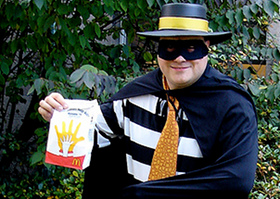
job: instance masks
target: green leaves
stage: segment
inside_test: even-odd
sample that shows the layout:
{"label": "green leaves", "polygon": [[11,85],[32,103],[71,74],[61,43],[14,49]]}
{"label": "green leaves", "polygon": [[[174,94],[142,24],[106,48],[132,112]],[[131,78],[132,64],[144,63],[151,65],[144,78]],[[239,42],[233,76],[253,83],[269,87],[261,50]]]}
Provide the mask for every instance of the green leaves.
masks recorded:
{"label": "green leaves", "polygon": [[140,9],[145,10],[147,9],[147,1],[145,0],[137,0],[137,4]]}
{"label": "green leaves", "polygon": [[55,20],[55,16],[51,16],[47,18],[44,22],[43,31],[46,32],[51,26],[54,22]]}
{"label": "green leaves", "polygon": [[70,77],[70,81],[71,83],[75,83],[76,87],[79,88],[84,84],[88,89],[94,90],[97,97],[100,96],[103,91],[107,94],[110,95],[114,93],[116,84],[115,82],[115,78],[108,76],[108,75],[105,71],[99,70],[95,67],[91,65],[87,64],[88,65],[84,65],[79,69],[75,70],[71,75]]}
{"label": "green leaves", "polygon": [[243,13],[247,20],[250,20],[253,16],[253,14],[249,6],[245,5],[243,8]]}
{"label": "green leaves", "polygon": [[156,0],[147,0],[147,2],[150,8],[154,5],[155,1]]}
{"label": "green leaves", "polygon": [[249,91],[251,91],[252,95],[255,95],[253,96],[258,97],[260,93],[261,90],[260,90],[258,85],[254,84],[248,84]]}
{"label": "green leaves", "polygon": [[276,49],[273,49],[273,55],[277,62],[279,62],[280,60],[280,52],[278,48],[274,48]]}
{"label": "green leaves", "polygon": [[251,198],[264,198],[268,196],[273,194],[275,198],[279,198],[280,195],[278,191],[274,191],[278,186],[280,179],[278,178],[279,172],[278,172],[280,160],[279,151],[280,138],[279,129],[280,122],[279,118],[280,102],[280,86],[279,71],[280,65],[278,64],[272,67],[272,73],[266,77],[261,78],[257,78],[247,83],[248,87],[248,91],[251,93],[256,106],[257,116],[258,114],[259,150],[259,157],[257,173],[254,187],[251,193]]}
{"label": "green leaves", "polygon": [[31,95],[35,90],[37,93],[37,95],[41,95],[44,90],[44,88],[47,88],[46,90],[48,90],[48,86],[49,86],[48,83],[49,83],[48,80],[41,78],[37,78],[39,79],[35,79],[34,82],[34,83],[29,90],[28,89],[27,95]]}
{"label": "green leaves", "polygon": [[122,10],[126,12],[129,6],[129,0],[122,0],[120,1],[120,5],[122,9]]}
{"label": "green leaves", "polygon": [[39,151],[36,152],[31,156],[30,163],[31,166],[37,164],[37,163],[42,161],[45,156],[44,153],[43,153]]}
{"label": "green leaves", "polygon": [[152,61],[153,57],[151,53],[147,51],[148,52],[145,52],[143,57],[145,61],[149,62]]}
{"label": "green leaves", "polygon": [[226,12],[226,16],[228,19],[230,24],[234,24],[235,22],[235,17],[234,16],[235,12],[232,10],[230,10]]}
{"label": "green leaves", "polygon": [[[248,89],[254,97],[262,103],[267,99],[271,104],[274,104],[275,101],[280,101],[280,84],[279,77],[277,74],[273,73],[270,77],[274,83],[275,82],[277,83],[270,84],[267,82],[263,82],[259,80],[255,80],[255,81],[248,83]],[[266,84],[263,84],[264,83]]]}
{"label": "green leaves", "polygon": [[86,72],[86,70],[80,69],[79,69],[75,71],[71,74],[70,79],[71,83],[75,83],[81,79]]}
{"label": "green leaves", "polygon": [[240,26],[242,24],[244,16],[243,15],[242,9],[237,9],[235,17],[236,22],[237,26]]}
{"label": "green leaves", "polygon": [[272,0],[267,0],[263,1],[263,7],[266,13],[267,13],[272,19],[274,15],[274,11],[277,10],[277,6],[275,4]]}
{"label": "green leaves", "polygon": [[[223,5],[207,13],[211,16],[210,24],[210,28],[216,31],[226,30],[233,32],[232,40],[225,44],[221,44],[220,46],[224,46],[222,51],[218,54],[221,56],[231,55],[226,58],[227,65],[230,61],[233,54],[238,58],[238,62],[233,62],[234,67],[240,63],[263,62],[266,60],[273,60],[278,62],[280,59],[280,55],[279,51],[280,47],[275,40],[269,40],[267,36],[269,33],[268,27],[279,17],[279,1],[274,0],[263,1],[259,0],[254,3],[243,3],[237,4],[231,1],[217,1],[217,4]],[[207,0],[208,8],[212,6]],[[241,57],[240,54],[246,55]]]}
{"label": "green leaves", "polygon": [[101,36],[101,30],[98,24],[95,24],[94,27],[95,33],[99,39]]}
{"label": "green leaves", "polygon": [[41,10],[45,2],[45,0],[34,0],[35,5]]}
{"label": "green leaves", "polygon": [[1,61],[1,70],[4,75],[8,75],[10,71],[8,63],[7,63],[3,61],[2,63]]}
{"label": "green leaves", "polygon": [[84,49],[87,43],[86,39],[82,34],[80,37],[79,35],[79,40],[82,47]]}

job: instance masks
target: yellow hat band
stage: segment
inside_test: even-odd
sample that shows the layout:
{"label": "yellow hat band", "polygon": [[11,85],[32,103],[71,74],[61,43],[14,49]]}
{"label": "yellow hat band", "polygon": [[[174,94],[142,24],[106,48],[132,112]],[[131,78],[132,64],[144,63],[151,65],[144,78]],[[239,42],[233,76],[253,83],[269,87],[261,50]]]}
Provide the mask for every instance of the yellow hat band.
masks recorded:
{"label": "yellow hat band", "polygon": [[208,21],[203,19],[192,18],[176,17],[161,17],[159,20],[159,30],[166,29],[179,29],[188,30],[201,31],[208,32]]}

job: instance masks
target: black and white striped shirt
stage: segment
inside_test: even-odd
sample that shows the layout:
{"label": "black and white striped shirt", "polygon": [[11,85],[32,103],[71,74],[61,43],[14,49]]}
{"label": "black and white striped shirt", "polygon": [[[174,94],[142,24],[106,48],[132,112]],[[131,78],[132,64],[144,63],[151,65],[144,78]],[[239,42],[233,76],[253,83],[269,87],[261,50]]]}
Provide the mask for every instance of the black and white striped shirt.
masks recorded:
{"label": "black and white striped shirt", "polygon": [[[127,171],[131,175],[137,180],[141,182],[147,181],[148,179],[152,157],[161,133],[166,121],[168,110],[167,100],[150,94],[110,102],[100,105],[100,111],[98,114],[96,125],[98,133],[98,142],[99,147],[109,146],[110,142],[107,138],[120,137],[125,140]],[[177,120],[178,121],[180,134],[179,138],[177,167],[177,175],[183,174],[190,171],[203,167],[205,164],[200,147],[195,137],[187,117],[183,110],[179,108]]]}

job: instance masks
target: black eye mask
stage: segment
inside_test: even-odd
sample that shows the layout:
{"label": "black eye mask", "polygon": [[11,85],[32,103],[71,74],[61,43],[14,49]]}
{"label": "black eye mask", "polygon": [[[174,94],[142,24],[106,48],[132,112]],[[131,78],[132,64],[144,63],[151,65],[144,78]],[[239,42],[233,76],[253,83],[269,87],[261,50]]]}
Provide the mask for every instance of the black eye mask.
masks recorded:
{"label": "black eye mask", "polygon": [[180,56],[181,55],[187,60],[193,60],[200,59],[207,55],[208,53],[208,49],[204,42],[201,40],[160,40],[159,43],[158,51],[159,57],[165,60],[173,60]]}

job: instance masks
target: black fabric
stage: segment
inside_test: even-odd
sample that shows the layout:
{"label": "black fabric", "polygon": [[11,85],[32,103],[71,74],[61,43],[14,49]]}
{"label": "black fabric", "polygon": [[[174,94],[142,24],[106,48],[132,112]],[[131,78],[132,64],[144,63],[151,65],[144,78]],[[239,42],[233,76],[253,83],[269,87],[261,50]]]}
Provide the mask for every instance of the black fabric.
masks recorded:
{"label": "black fabric", "polygon": [[85,169],[85,177],[83,193],[83,199],[114,198],[121,198],[121,191],[124,187],[136,182],[131,182],[130,176],[128,175],[126,167],[126,161],[125,157],[123,140],[117,138],[111,140],[111,145],[107,147],[99,148],[96,144],[93,148],[91,162],[89,167]]}
{"label": "black fabric", "polygon": [[[158,115],[152,113],[141,108],[127,101],[126,103],[126,107],[128,108],[124,109],[129,111],[124,111],[124,116],[130,119],[131,121],[144,127],[155,131],[161,132],[164,126],[166,121],[166,117],[162,117]],[[134,113],[140,113],[138,114],[132,114]],[[152,123],[150,121],[156,121]]]}
{"label": "black fabric", "polygon": [[159,42],[158,53],[159,57],[165,60],[173,60],[180,56],[180,55],[184,57],[184,59],[189,60],[193,60],[200,59],[204,57],[208,54],[208,49],[203,40],[160,40]]}
{"label": "black fabric", "polygon": [[198,4],[178,3],[169,3],[171,4],[167,4],[163,5],[161,13],[161,17],[180,17],[195,18],[199,18],[207,20],[206,15],[206,10],[203,6]]}
{"label": "black fabric", "polygon": [[[122,89],[111,98],[111,101],[121,99],[147,94],[153,94],[158,96],[169,95],[177,98],[182,108],[186,113],[195,137],[200,147],[206,166],[187,173],[186,174],[160,180],[135,184],[131,184],[124,189],[122,193],[124,198],[202,198],[206,197],[221,198],[247,198],[250,191],[253,185],[255,174],[258,150],[257,121],[254,105],[252,100],[247,92],[231,78],[220,73],[208,65],[203,75],[196,83],[185,89],[167,91],[163,90],[161,79],[162,75],[159,69],[137,79]],[[111,172],[112,176],[107,178],[113,181],[117,178],[116,173]],[[95,172],[105,173],[109,171],[103,168]]]}

